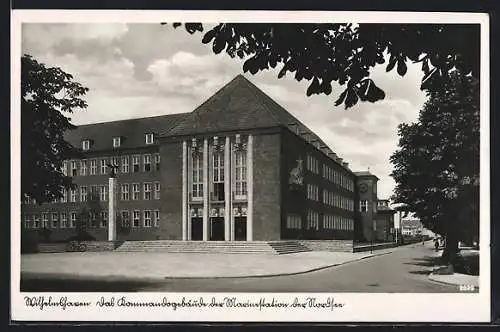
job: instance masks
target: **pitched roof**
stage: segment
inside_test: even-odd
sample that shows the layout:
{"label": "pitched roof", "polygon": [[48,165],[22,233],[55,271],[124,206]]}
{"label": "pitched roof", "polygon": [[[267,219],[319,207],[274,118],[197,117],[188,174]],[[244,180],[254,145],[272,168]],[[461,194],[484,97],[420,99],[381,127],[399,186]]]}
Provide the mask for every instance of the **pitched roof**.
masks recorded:
{"label": "pitched roof", "polygon": [[342,163],[324,141],[305,125],[246,78],[240,74],[214,94],[180,122],[176,127],[169,131],[165,131],[161,136],[176,136],[200,134],[277,126],[285,127],[309,142],[316,141],[323,152],[340,164]]}
{"label": "pitched roof", "polygon": [[404,227],[423,227],[421,221],[418,219],[402,219],[401,221],[401,225]]}
{"label": "pitched roof", "polygon": [[122,137],[121,148],[132,148],[145,146],[145,133],[151,133],[158,134],[163,131],[170,129],[176,125],[188,113],[179,113],[159,116],[122,120],[82,125],[73,130],[68,130],[65,134],[65,140],[77,148],[81,148],[81,140],[85,139],[89,139],[93,141],[93,145],[91,150],[107,150],[113,148],[113,137]]}
{"label": "pitched roof", "polygon": [[378,177],[377,176],[373,174],[368,171],[357,171],[359,172],[355,172],[353,173],[357,176],[370,176],[374,177],[378,179]]}
{"label": "pitched roof", "polygon": [[[162,136],[171,136],[201,134],[209,133],[276,126],[281,125],[277,118],[262,101],[261,97],[265,94],[259,90],[242,75],[238,75],[182,120],[181,123],[171,130],[162,134]],[[256,89],[262,95],[256,95]]]}

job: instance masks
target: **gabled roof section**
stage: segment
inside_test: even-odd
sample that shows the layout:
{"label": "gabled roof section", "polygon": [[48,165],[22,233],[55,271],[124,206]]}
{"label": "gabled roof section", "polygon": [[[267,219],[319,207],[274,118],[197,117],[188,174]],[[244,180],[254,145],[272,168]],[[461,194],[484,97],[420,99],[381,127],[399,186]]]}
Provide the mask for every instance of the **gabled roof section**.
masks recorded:
{"label": "gabled roof section", "polygon": [[185,117],[181,123],[171,130],[163,132],[161,136],[177,136],[229,131],[278,126],[281,124],[279,120],[262,100],[266,95],[249,81],[242,75],[238,75],[206,101]]}
{"label": "gabled roof section", "polygon": [[240,74],[222,88],[197,108],[178,125],[168,132],[164,132],[161,136],[176,136],[200,134],[277,126],[285,127],[305,140],[316,144],[318,149],[347,169],[347,165],[343,163],[321,138],[295,117],[245,77]]}
{"label": "gabled roof section", "polygon": [[359,172],[354,172],[355,175],[359,177],[366,177],[370,176],[376,178],[378,180],[380,179],[375,175],[368,171],[357,171]]}
{"label": "gabled roof section", "polygon": [[91,150],[92,151],[113,149],[113,137],[122,137],[121,148],[133,148],[145,146],[145,133],[152,133],[157,135],[162,132],[171,129],[180,122],[188,113],[180,113],[178,114],[171,114],[159,116],[131,119],[81,125],[75,129],[66,131],[65,135],[65,139],[76,148],[81,148],[81,141],[85,139],[90,139],[93,143]]}

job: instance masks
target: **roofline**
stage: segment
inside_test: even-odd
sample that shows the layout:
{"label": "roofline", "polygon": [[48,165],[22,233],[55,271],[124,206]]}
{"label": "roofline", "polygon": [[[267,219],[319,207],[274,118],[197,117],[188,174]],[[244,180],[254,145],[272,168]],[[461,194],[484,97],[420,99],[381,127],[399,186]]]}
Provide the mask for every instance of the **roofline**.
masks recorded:
{"label": "roofline", "polygon": [[166,114],[151,116],[142,117],[132,118],[117,120],[98,122],[96,122],[78,125],[74,124],[73,125],[77,127],[73,129],[77,129],[82,127],[86,127],[98,125],[103,124],[109,124],[122,122],[138,120],[149,119],[172,116],[177,116],[190,114],[192,112],[182,112],[180,113],[176,113]]}

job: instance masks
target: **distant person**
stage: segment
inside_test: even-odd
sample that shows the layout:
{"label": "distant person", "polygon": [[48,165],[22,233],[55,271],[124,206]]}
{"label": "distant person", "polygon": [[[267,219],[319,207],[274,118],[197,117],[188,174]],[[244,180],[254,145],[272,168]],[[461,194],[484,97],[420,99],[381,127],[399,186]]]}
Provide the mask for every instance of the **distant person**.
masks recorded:
{"label": "distant person", "polygon": [[436,253],[437,252],[439,248],[439,241],[436,237],[434,240],[434,245]]}

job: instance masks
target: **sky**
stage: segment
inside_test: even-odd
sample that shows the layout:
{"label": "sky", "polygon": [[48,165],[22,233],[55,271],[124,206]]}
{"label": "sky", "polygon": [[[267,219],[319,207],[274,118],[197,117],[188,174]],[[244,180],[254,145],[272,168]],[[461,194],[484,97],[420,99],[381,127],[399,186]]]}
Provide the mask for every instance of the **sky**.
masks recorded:
{"label": "sky", "polygon": [[[175,29],[170,25],[146,23],[77,23],[24,23],[22,27],[22,52],[49,66],[59,67],[73,75],[74,79],[90,89],[85,98],[89,108],[70,114],[72,123],[76,125],[192,111],[238,74],[242,74],[243,61],[224,54],[215,55],[210,46],[201,43],[202,34],[191,35],[181,29]],[[398,147],[397,125],[403,122],[414,122],[427,97],[418,88],[422,77],[420,66],[411,64],[404,78],[392,72],[387,74],[383,65],[373,69],[372,76],[377,85],[385,91],[386,99],[375,103],[360,103],[346,111],[343,106],[335,107],[334,103],[342,88],[334,85],[331,96],[322,95],[306,96],[307,82],[297,82],[291,74],[280,79],[276,78],[279,69],[244,75],[257,86],[321,137],[337,155],[349,163],[349,168],[354,171],[369,170],[379,177],[378,198],[388,198],[392,193],[395,184],[390,175],[392,168],[388,158]]]}

